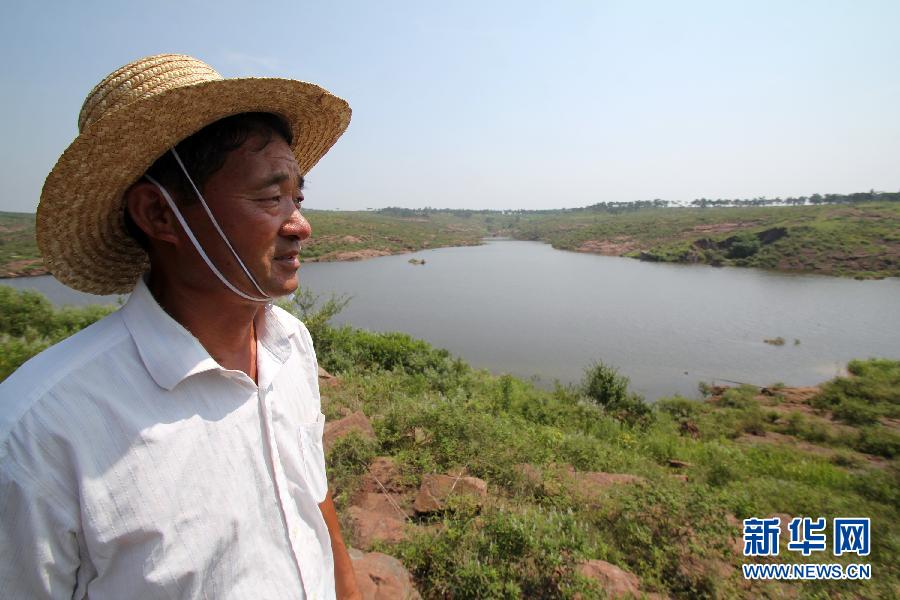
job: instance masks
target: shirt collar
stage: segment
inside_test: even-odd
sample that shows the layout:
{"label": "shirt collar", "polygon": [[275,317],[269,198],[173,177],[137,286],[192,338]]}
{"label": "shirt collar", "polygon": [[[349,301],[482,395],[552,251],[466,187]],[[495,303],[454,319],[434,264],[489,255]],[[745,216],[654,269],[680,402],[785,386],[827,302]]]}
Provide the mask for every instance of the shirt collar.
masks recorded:
{"label": "shirt collar", "polygon": [[[205,349],[199,340],[161,308],[147,286],[142,276],[122,310],[122,317],[134,341],[141,359],[154,381],[164,389],[171,391],[183,380],[192,375],[211,370],[225,370]],[[262,318],[257,320],[257,336],[260,346],[269,352],[279,366],[289,359],[292,349],[288,334],[271,305],[266,305],[261,314]],[[264,359],[257,354],[258,371]],[[267,375],[277,370],[267,365]],[[264,383],[260,375],[260,384]]]}

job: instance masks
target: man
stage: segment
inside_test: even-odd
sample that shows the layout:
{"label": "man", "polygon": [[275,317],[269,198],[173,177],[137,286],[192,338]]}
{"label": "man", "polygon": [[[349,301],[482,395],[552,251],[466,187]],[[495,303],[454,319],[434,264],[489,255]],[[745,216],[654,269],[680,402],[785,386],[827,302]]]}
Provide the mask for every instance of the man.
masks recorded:
{"label": "man", "polygon": [[96,293],[132,293],[125,307],[26,363],[0,387],[0,594],[5,598],[350,598],[359,596],[325,477],[316,360],[307,328],[269,301],[296,290],[301,244],[311,233],[301,211],[303,177],[347,128],[350,116],[348,104],[315,85],[282,79],[223,79],[203,62],[179,54],[141,58],[112,73],[89,94],[79,117],[79,133],[46,180],[37,214],[37,237],[46,265],[57,278],[76,289]]}

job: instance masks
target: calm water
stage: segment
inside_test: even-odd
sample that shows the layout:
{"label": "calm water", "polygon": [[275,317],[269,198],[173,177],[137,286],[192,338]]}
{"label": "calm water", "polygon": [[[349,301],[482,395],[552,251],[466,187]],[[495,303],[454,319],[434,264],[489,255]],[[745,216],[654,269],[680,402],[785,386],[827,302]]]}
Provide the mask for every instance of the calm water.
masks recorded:
{"label": "calm water", "polygon": [[[748,269],[645,263],[630,259],[563,252],[538,242],[492,241],[480,247],[438,249],[359,262],[307,264],[301,268],[302,284],[319,294],[350,294],[354,298],[336,320],[379,331],[401,330],[458,354],[476,366],[526,377],[538,375],[543,383],[579,381],[585,366],[597,359],[617,367],[632,380],[632,388],[650,399],[678,393],[696,397],[698,382],[724,379],[764,385],[780,381],[790,385],[810,385],[834,377],[850,359],[874,356],[900,358],[900,279],[862,281],[805,275],[791,275]],[[49,277],[3,281],[20,287],[24,285],[61,286]],[[788,343],[778,348],[762,340],[782,336]],[[424,267],[408,264],[410,256],[427,259]]]}

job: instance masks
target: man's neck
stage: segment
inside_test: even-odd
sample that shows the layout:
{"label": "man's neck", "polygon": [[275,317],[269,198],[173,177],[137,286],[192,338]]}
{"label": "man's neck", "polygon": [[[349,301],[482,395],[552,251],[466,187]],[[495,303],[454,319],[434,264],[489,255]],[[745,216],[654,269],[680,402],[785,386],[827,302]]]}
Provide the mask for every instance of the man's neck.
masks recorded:
{"label": "man's neck", "polygon": [[253,380],[257,380],[255,320],[262,305],[241,302],[234,298],[218,294],[211,295],[207,292],[186,286],[171,285],[151,275],[149,288],[155,299],[166,312],[196,337],[214,360],[227,369],[243,371]]}

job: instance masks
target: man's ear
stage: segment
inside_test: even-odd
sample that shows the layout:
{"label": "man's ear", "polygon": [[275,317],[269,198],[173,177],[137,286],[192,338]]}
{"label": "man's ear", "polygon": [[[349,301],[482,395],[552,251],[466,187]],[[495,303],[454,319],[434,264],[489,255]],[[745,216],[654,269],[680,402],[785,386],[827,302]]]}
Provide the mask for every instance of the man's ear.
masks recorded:
{"label": "man's ear", "polygon": [[134,223],[151,239],[178,245],[180,241],[179,234],[179,226],[175,216],[157,187],[146,181],[139,181],[130,187],[125,194],[124,201]]}

